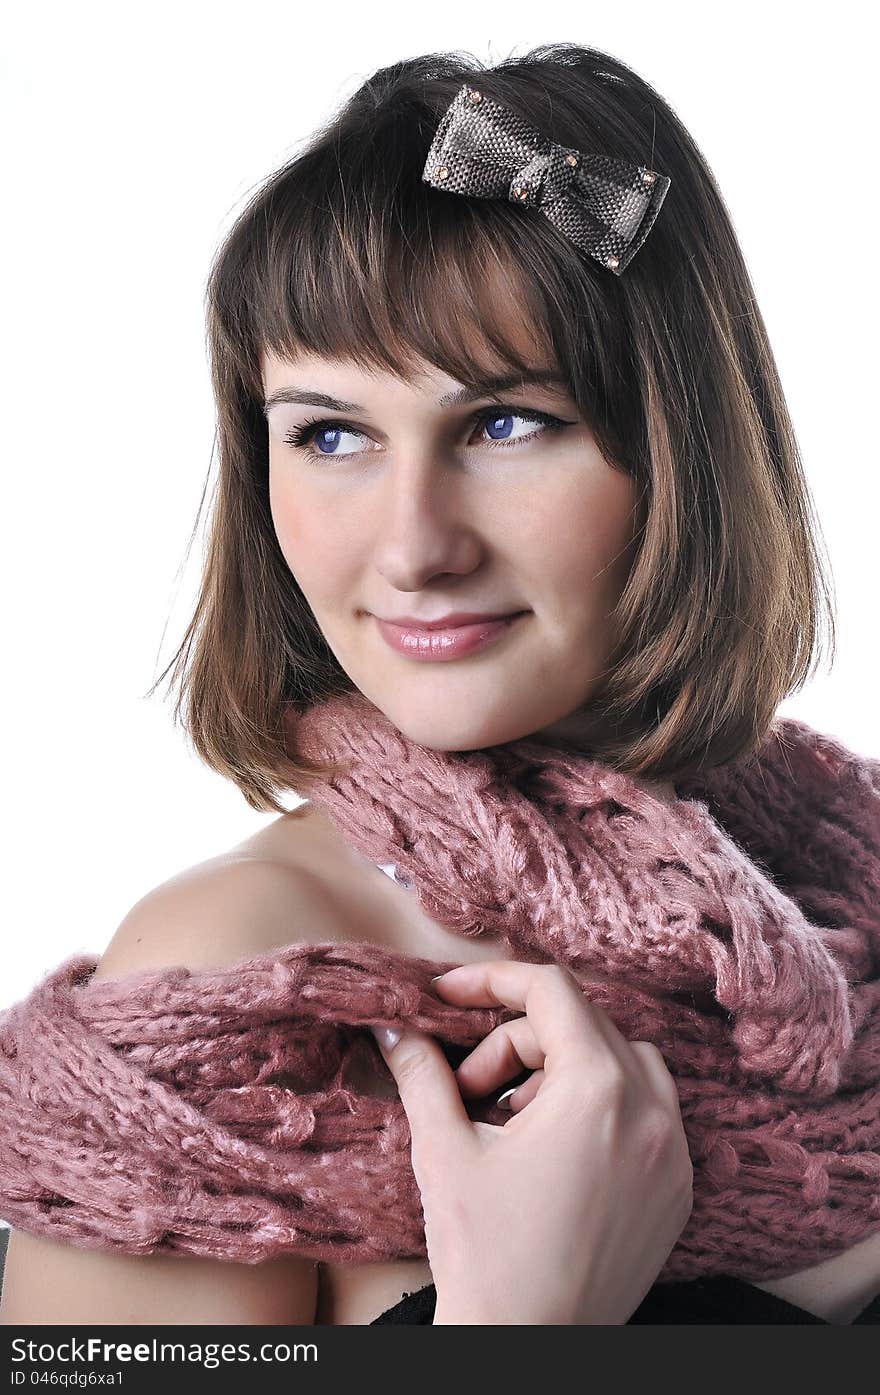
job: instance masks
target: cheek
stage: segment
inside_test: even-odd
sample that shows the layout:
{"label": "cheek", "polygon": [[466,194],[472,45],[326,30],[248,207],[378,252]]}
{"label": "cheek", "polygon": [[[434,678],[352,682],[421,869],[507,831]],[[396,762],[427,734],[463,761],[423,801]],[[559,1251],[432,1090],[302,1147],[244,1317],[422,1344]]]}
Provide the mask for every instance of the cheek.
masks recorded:
{"label": "cheek", "polygon": [[308,481],[285,473],[283,467],[269,467],[269,504],[274,529],[279,546],[288,568],[307,598],[316,606],[330,601],[334,593],[343,591],[350,586],[358,571],[361,541],[354,526],[345,527],[345,518],[340,516],[340,500],[331,498],[325,490],[310,490]]}
{"label": "cheek", "polygon": [[563,600],[573,594],[595,598],[597,605],[617,598],[629,572],[633,553],[635,487],[632,479],[600,459],[588,461],[560,480],[558,490],[544,493],[542,505],[531,514],[527,546],[539,582],[542,577]]}
{"label": "cheek", "polygon": [[270,466],[269,481],[269,498],[271,517],[280,548],[291,570],[296,574],[302,569],[308,569],[322,538],[326,544],[328,534],[314,501],[310,501],[301,483],[295,485],[291,475],[285,475],[284,469]]}
{"label": "cheek", "polygon": [[281,470],[273,464],[270,449],[269,484],[269,496],[270,512],[274,528],[280,547],[288,562],[291,560],[289,550],[292,542],[293,520],[292,500],[287,486],[283,479]]}

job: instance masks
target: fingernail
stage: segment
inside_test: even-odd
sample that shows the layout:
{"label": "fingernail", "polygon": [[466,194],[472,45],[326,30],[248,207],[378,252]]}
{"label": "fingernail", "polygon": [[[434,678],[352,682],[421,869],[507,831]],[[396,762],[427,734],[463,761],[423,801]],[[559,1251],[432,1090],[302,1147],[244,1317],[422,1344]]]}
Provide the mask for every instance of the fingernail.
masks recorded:
{"label": "fingernail", "polygon": [[517,1087],[513,1086],[503,1092],[496,1100],[496,1104],[502,1109],[510,1111],[511,1109],[509,1098]]}
{"label": "fingernail", "polygon": [[399,1040],[402,1033],[400,1029],[390,1027],[382,1025],[377,1025],[370,1028],[381,1049],[385,1051],[390,1051]]}
{"label": "fingernail", "polygon": [[432,983],[445,976],[445,972],[434,976],[430,980]]}

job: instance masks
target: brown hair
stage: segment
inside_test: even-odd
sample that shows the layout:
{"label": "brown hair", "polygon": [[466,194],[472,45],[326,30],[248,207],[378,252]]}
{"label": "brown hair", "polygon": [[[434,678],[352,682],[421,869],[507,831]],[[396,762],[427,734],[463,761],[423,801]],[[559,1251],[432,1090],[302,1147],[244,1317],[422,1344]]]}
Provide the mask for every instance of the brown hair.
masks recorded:
{"label": "brown hair", "polygon": [[[171,666],[189,738],[206,764],[232,779],[255,810],[285,812],[272,790],[303,788],[317,768],[297,754],[282,722],[285,713],[354,687],[326,642],[279,548],[269,508],[267,423],[263,407],[262,354],[319,353],[409,377],[416,356],[471,386],[489,366],[476,355],[488,345],[494,368],[528,371],[486,287],[499,272],[518,288],[524,316],[563,375],[604,456],[636,481],[639,524],[632,568],[615,614],[616,647],[588,709],[601,735],[590,746],[595,757],[628,772],[680,778],[755,750],[782,699],[802,686],[818,664],[821,616],[827,616],[833,655],[835,618],[818,542],[819,531],[777,369],[734,229],[711,172],[689,133],[659,94],[620,60],[576,44],[549,44],[489,68],[467,53],[431,54],[396,63],[372,75],[304,149],[260,186],[226,235],[213,262],[206,289],[207,329],[218,418],[219,481],[197,606]],[[558,143],[647,165],[671,177],[671,187],[647,240],[620,277],[576,249],[541,212],[501,200],[464,198],[432,189],[420,178],[438,119],[465,80],[478,85]]]}

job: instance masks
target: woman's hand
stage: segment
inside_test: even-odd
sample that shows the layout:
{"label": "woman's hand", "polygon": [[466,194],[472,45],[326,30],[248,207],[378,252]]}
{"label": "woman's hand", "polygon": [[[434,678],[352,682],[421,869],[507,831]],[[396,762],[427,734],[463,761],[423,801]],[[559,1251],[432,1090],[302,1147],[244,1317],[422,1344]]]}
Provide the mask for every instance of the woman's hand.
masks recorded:
{"label": "woman's hand", "polygon": [[[648,1292],[691,1214],[693,1175],[675,1083],[658,1048],[647,1042],[628,1043],[602,1009],[588,1000],[576,978],[566,968],[508,960],[462,964],[433,982],[438,997],[458,1005],[505,1005],[526,1015],[496,1026],[452,1072],[436,1039],[424,1033],[407,1030],[389,1050],[376,1035],[410,1123],[412,1167],[421,1193],[428,1257],[437,1292],[436,1324],[625,1324]],[[535,1073],[509,1096],[512,1118],[501,1127],[469,1119],[462,1098],[483,1098],[525,1069]]]}

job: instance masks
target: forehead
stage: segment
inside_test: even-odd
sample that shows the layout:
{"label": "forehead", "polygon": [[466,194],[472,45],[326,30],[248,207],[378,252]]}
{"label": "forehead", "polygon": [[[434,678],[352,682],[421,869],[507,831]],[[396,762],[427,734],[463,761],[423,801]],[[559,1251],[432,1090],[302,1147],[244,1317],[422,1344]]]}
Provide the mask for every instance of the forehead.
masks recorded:
{"label": "forehead", "polygon": [[266,372],[263,393],[263,410],[266,416],[291,404],[352,412],[369,411],[373,393],[389,393],[389,405],[403,406],[409,396],[422,394],[432,408],[458,409],[484,397],[500,393],[523,392],[536,388],[559,398],[568,398],[572,392],[571,385],[554,364],[520,365],[512,371],[508,365],[497,372],[486,372],[459,380],[431,364],[409,366],[405,375],[394,369],[364,367],[350,361],[307,353],[289,360],[270,353],[266,358]]}
{"label": "forehead", "polygon": [[[267,386],[276,385],[293,373],[307,381],[309,375],[319,371],[323,377],[344,374],[348,377],[382,377],[384,373],[382,367],[360,362],[353,358],[343,356],[327,355],[305,349],[294,348],[290,352],[264,348],[260,359],[263,378]],[[425,369],[431,373],[439,372],[430,365],[425,365]],[[413,377],[421,376],[414,366]]]}
{"label": "forehead", "polygon": [[[261,357],[262,374],[266,394],[295,382],[303,385],[318,384],[328,392],[338,391],[343,396],[343,386],[364,382],[375,386],[392,385],[405,380],[389,369],[360,362],[352,358],[328,356],[306,351],[295,352],[289,357],[268,349]],[[435,365],[414,357],[405,381],[415,389],[433,393],[458,386],[457,381]]]}

